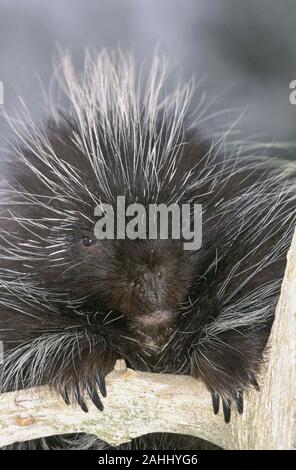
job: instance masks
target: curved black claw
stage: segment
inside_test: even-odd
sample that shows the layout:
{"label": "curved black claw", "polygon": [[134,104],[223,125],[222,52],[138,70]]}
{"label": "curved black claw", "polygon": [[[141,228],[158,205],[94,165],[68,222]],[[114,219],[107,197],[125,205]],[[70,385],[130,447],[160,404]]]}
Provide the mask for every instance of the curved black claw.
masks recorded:
{"label": "curved black claw", "polygon": [[[226,423],[229,423],[231,418],[231,406],[232,400],[235,402],[239,414],[242,414],[244,409],[243,391],[242,389],[238,389],[233,396],[233,399],[226,399],[222,399],[222,403],[224,419]],[[211,393],[212,397],[212,402],[213,406],[214,414],[217,415],[219,411],[220,401],[220,397],[218,393],[214,392]]]}
{"label": "curved black claw", "polygon": [[95,376],[95,381],[90,379],[85,382],[81,384],[77,383],[77,384],[73,386],[73,383],[69,385],[65,385],[60,392],[63,399],[66,404],[69,405],[77,403],[86,414],[89,411],[87,406],[83,397],[85,390],[87,392],[94,405],[101,411],[103,411],[104,407],[100,397],[97,391],[97,384],[103,397],[106,397],[107,393],[106,390],[105,377],[101,373],[97,372]]}
{"label": "curved black claw", "polygon": [[106,386],[105,377],[101,374],[98,372],[97,371],[96,377],[96,381],[99,387],[99,389],[101,393],[104,398],[107,396]]}
{"label": "curved black claw", "polygon": [[260,391],[260,387],[258,383],[254,374],[252,373],[250,373],[249,376],[250,382],[254,387],[257,391]]}
{"label": "curved black claw", "polygon": [[243,412],[244,406],[243,397],[243,393],[242,389],[238,389],[234,398],[235,403],[236,403],[239,414],[242,414]]}
{"label": "curved black claw", "polygon": [[217,415],[219,411],[220,402],[220,398],[219,396],[216,392],[212,392],[212,402],[214,414]]}
{"label": "curved black claw", "polygon": [[[104,407],[98,394],[96,388],[94,384],[90,382],[88,382],[87,385],[87,390],[90,397],[94,405],[101,411],[103,411]],[[100,389],[101,391],[101,388]]]}
{"label": "curved black claw", "polygon": [[84,400],[79,386],[77,384],[75,387],[74,395],[77,402],[81,408],[86,414],[88,411],[87,405],[86,405]]}
{"label": "curved black claw", "polygon": [[223,409],[224,419],[225,423],[229,423],[231,418],[231,401],[229,400],[224,400],[222,401]]}
{"label": "curved black claw", "polygon": [[66,405],[70,405],[70,401],[68,393],[66,388],[65,388],[61,391],[61,395],[63,399],[66,404]]}

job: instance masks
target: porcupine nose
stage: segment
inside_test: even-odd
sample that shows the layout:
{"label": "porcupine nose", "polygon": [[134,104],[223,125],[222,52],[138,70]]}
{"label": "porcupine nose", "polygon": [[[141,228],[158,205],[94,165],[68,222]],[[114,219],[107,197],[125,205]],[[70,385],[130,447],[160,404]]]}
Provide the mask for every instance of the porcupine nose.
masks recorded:
{"label": "porcupine nose", "polygon": [[138,301],[148,310],[157,310],[162,307],[165,288],[166,283],[165,274],[160,270],[155,271],[143,269],[139,269],[137,276],[134,282],[134,294]]}
{"label": "porcupine nose", "polygon": [[137,320],[138,324],[149,327],[150,326],[163,326],[172,322],[175,317],[175,312],[169,308],[168,308],[165,294],[166,290],[166,283],[165,274],[159,270],[155,272],[146,272],[141,274],[138,278],[135,284],[134,293],[137,299],[140,313]]}
{"label": "porcupine nose", "polygon": [[156,278],[158,275],[153,273],[149,273],[142,273],[136,278],[135,284],[134,293],[139,302],[140,302],[144,305],[156,305],[159,301],[159,295],[158,291],[160,287],[159,283]]}

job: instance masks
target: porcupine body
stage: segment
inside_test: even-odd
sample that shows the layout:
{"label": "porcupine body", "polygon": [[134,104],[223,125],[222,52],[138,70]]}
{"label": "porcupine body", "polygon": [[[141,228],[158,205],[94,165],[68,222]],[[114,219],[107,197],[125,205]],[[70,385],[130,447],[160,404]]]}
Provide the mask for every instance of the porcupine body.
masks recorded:
{"label": "porcupine body", "polygon": [[[78,402],[82,409],[87,410],[82,395],[88,393],[97,407],[101,409],[100,394],[106,395],[104,376],[112,369],[117,358],[124,358],[130,368],[161,373],[190,374],[203,380],[212,394],[215,412],[221,400],[226,421],[230,420],[230,408],[235,404],[242,413],[244,390],[257,385],[256,379],[273,320],[288,249],[296,219],[295,188],[269,160],[237,150],[225,151],[225,135],[216,140],[208,140],[198,131],[198,116],[191,112],[193,85],[177,85],[168,92],[165,63],[157,55],[146,78],[137,73],[131,57],[118,53],[113,59],[105,52],[87,57],[84,77],[77,77],[67,56],[63,61],[63,88],[69,100],[67,111],[54,112],[43,129],[36,129],[33,124],[14,124],[17,139],[4,166],[4,181],[1,186],[0,253],[0,340],[4,342],[5,355],[1,370],[1,384],[4,391],[44,384],[48,384],[68,402]],[[183,250],[183,240],[97,240],[94,235],[94,208],[103,202],[115,206],[118,195],[124,195],[128,203],[201,204],[203,208],[203,241],[200,250]],[[91,437],[77,435],[72,438],[49,438],[23,444],[18,448],[55,448],[60,446],[72,448],[104,448],[105,444]],[[131,446],[145,448],[194,448],[196,439],[156,435],[138,440]]]}

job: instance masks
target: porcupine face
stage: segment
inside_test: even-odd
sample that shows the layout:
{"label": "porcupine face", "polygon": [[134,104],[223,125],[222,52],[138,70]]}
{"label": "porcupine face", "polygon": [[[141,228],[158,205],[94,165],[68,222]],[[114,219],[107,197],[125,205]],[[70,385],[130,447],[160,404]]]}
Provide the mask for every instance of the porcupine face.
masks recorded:
{"label": "porcupine face", "polygon": [[[26,250],[29,256],[16,262],[16,269],[33,278],[33,283],[45,291],[49,301],[58,306],[62,315],[77,313],[85,316],[87,322],[94,324],[104,316],[110,320],[119,319],[131,333],[149,342],[153,338],[160,343],[170,333],[180,314],[182,303],[187,299],[194,271],[193,254],[184,251],[182,240],[97,240],[94,234],[96,201],[107,201],[106,195],[102,190],[85,155],[74,148],[71,139],[75,131],[70,126],[62,132],[59,127],[51,128],[52,147],[60,165],[67,165],[75,170],[75,182],[61,181],[61,174],[57,180],[42,161],[36,163],[36,156],[25,150],[26,165],[16,168],[15,184],[22,193],[19,197],[23,203],[12,208],[15,220],[10,220],[12,232],[17,234],[15,251]],[[168,202],[171,191],[165,190],[157,198],[144,196],[139,172],[138,181],[132,191],[128,192],[120,177],[109,182],[109,188],[115,201],[117,195],[127,195],[128,202],[142,201],[146,205],[151,202]],[[62,193],[53,196],[51,189],[47,187],[47,181],[38,177],[36,170],[57,184],[57,191],[61,191],[61,184],[65,185],[62,191],[69,191],[68,184],[75,184],[75,195],[70,197]],[[34,195],[43,195],[36,200]],[[76,168],[79,161],[80,168]]]}

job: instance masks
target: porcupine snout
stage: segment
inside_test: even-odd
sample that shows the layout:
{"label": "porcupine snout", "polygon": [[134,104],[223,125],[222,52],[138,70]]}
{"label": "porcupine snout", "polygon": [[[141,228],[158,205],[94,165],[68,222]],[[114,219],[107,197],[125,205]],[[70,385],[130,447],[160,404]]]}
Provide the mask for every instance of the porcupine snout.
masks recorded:
{"label": "porcupine snout", "polygon": [[133,294],[139,306],[143,306],[139,310],[139,314],[136,323],[154,326],[158,325],[161,326],[167,323],[168,324],[172,322],[176,315],[176,310],[169,305],[167,298],[168,280],[165,271],[160,269],[156,271],[146,271],[137,276],[134,282]]}

